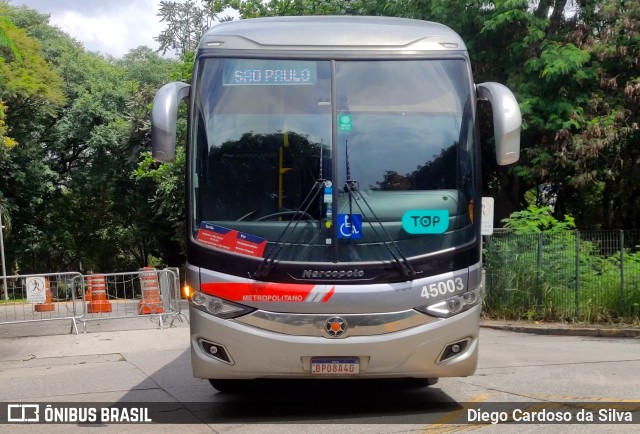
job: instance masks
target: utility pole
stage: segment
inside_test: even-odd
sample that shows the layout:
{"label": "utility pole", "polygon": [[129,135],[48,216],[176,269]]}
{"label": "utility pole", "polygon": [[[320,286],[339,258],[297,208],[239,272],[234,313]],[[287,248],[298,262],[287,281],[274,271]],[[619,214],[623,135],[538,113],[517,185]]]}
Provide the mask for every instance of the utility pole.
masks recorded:
{"label": "utility pole", "polygon": [[4,227],[2,223],[2,212],[0,212],[0,254],[2,266],[3,288],[4,299],[7,300],[9,299],[7,286],[6,275],[6,271],[4,251],[3,234]]}

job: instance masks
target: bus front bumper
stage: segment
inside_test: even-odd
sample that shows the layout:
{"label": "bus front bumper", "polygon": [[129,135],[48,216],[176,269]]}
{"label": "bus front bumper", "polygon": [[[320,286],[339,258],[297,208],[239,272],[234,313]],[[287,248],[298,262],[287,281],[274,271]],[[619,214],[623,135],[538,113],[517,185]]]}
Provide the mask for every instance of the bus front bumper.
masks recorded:
{"label": "bus front bumper", "polygon": [[[474,373],[477,365],[480,306],[476,306],[450,318],[442,319],[401,331],[371,336],[354,336],[341,339],[334,339],[316,336],[295,336],[264,330],[232,320],[219,319],[190,306],[191,350],[192,369],[195,377],[204,379],[317,378],[318,374],[312,374],[311,365],[312,359],[319,358],[357,360],[358,374],[330,374],[326,378],[431,378],[469,376]],[[451,351],[457,345],[457,351]]]}

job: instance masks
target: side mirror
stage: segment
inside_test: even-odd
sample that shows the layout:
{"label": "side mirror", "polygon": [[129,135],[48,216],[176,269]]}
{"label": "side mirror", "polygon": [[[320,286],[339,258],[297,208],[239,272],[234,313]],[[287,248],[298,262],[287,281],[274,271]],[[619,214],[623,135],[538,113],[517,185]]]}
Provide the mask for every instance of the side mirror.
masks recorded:
{"label": "side mirror", "polygon": [[155,160],[162,162],[170,162],[175,159],[177,120],[178,107],[181,101],[189,97],[190,87],[188,84],[180,82],[173,82],[165,85],[161,88],[157,92],[153,102],[151,114],[151,131],[152,155]]}
{"label": "side mirror", "polygon": [[498,83],[489,82],[476,85],[477,93],[479,99],[486,99],[491,103],[494,123],[496,157],[498,165],[506,165],[514,163],[519,160],[520,152],[520,132],[522,117],[518,104],[512,92],[505,86]]}

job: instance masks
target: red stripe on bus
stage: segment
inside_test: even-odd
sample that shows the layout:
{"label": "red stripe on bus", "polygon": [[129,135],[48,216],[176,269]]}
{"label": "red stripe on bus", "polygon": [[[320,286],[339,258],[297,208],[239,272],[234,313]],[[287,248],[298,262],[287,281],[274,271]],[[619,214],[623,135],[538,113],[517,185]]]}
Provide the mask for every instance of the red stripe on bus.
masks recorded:
{"label": "red stripe on bus", "polygon": [[322,300],[321,302],[324,303],[329,302],[327,301],[331,298],[335,291],[335,287],[332,287],[331,289],[325,296]]}
{"label": "red stripe on bus", "polygon": [[223,283],[218,282],[214,283],[202,283],[201,289],[204,293],[222,298],[230,301],[247,302],[303,302],[315,285],[295,284],[259,283],[239,283],[227,282]]}

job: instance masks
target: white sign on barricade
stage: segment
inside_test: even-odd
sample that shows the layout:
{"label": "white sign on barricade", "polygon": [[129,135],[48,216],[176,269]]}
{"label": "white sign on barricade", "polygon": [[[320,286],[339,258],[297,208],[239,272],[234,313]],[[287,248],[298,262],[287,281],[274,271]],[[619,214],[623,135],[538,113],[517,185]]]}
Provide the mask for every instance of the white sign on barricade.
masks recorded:
{"label": "white sign on barricade", "polygon": [[155,320],[161,329],[169,319],[169,327],[173,325],[175,319],[187,318],[181,311],[180,298],[180,278],[178,269],[157,270],[152,268],[141,271],[125,273],[95,274],[84,276],[80,273],[72,272],[6,276],[8,299],[0,304],[0,325],[57,320],[71,320],[71,332],[78,333],[77,321],[81,323],[86,333],[87,322],[97,320],[124,318],[149,318]]}
{"label": "white sign on barricade", "polygon": [[71,322],[70,332],[78,333],[77,321],[81,318],[81,307],[83,287],[82,274],[75,272],[62,272],[60,273],[46,273],[40,274],[7,276],[3,278],[7,285],[7,299],[0,304],[0,325],[7,324],[61,320],[67,320]]}
{"label": "white sign on barricade", "polygon": [[26,283],[26,289],[27,299],[28,303],[37,304],[41,304],[46,302],[46,288],[45,277],[28,277],[25,279]]}

